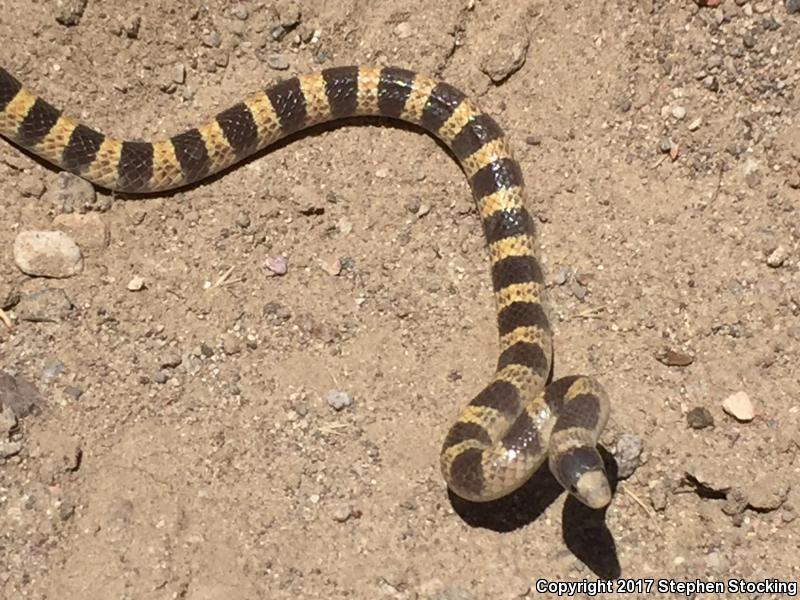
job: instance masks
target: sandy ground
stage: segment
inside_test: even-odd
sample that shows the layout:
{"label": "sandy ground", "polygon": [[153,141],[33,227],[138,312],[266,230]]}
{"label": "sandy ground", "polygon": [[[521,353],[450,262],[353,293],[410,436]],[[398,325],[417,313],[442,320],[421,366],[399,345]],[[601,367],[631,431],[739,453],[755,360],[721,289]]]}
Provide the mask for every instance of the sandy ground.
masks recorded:
{"label": "sandy ground", "polygon": [[[613,398],[613,417],[602,439],[612,471],[623,469],[609,510],[595,514],[566,499],[544,471],[515,496],[476,507],[449,496],[438,471],[439,446],[456,413],[490,378],[497,352],[493,307],[480,225],[459,167],[432,138],[378,121],[303,134],[222,176],[171,196],[134,200],[111,197],[65,199],[59,174],[0,139],[0,298],[12,328],[0,324],[0,399],[6,405],[0,429],[0,587],[2,598],[235,600],[273,598],[474,600],[540,597],[535,582],[616,578],[798,581],[800,482],[800,218],[800,16],[794,2],[693,1],[511,2],[492,0],[393,3],[352,0],[295,3],[156,0],[147,3],[1,0],[0,63],[47,99],[108,133],[144,139],[178,132],[279,78],[332,65],[367,63],[403,65],[440,76],[471,94],[510,134],[530,187],[530,208],[538,213],[556,323],[556,375],[588,371],[601,379]],[[63,280],[28,277],[15,266],[12,246],[19,231],[62,229],[69,213],[92,216],[68,221],[83,252],[83,272]],[[741,421],[723,411],[723,402],[735,393],[754,409],[754,419]],[[272,277],[264,264],[288,257],[288,273]],[[349,393],[351,403],[337,411],[331,405],[330,391]],[[729,592],[701,597],[783,597]]]}

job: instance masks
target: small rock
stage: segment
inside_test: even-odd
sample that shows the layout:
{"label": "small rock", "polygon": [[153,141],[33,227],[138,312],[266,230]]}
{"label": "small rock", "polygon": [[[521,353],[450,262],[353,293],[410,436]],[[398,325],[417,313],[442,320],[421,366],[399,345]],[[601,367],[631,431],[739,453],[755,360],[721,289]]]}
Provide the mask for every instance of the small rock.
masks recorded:
{"label": "small rock", "polygon": [[540,136],[533,134],[526,136],[525,141],[527,145],[534,146],[539,146],[542,144],[542,140]]}
{"label": "small rock", "polygon": [[335,411],[339,411],[351,405],[353,400],[351,395],[347,392],[343,391],[332,390],[325,393],[325,399],[329,406],[331,406]]}
{"label": "small rock", "polygon": [[141,276],[135,275],[129,281],[126,286],[129,291],[133,292],[137,292],[142,290],[145,288],[145,284],[144,280]]}
{"label": "small rock", "polygon": [[74,503],[70,500],[65,499],[60,502],[57,509],[58,514],[59,518],[63,521],[67,521],[74,515],[76,507]]}
{"label": "small rock", "polygon": [[342,234],[346,235],[351,233],[353,229],[352,223],[343,216],[337,223],[336,227]]}
{"label": "small rock", "polygon": [[0,403],[11,410],[17,418],[23,418],[32,414],[38,414],[41,410],[44,404],[44,400],[34,385],[20,376],[14,376],[4,371],[0,371]]}
{"label": "small rock", "polygon": [[38,177],[32,174],[26,174],[20,178],[19,185],[19,191],[24,197],[41,198],[44,193],[45,193],[46,189],[44,182]]}
{"label": "small rock", "polygon": [[241,4],[237,4],[231,9],[231,13],[238,19],[243,21],[248,19],[249,15],[249,11],[248,11],[247,7]]}
{"label": "small rock", "polygon": [[785,5],[786,9],[789,14],[793,14],[800,13],[800,0],[785,0]]}
{"label": "small rock", "polygon": [[659,150],[665,154],[670,152],[673,146],[672,140],[667,137],[662,137],[659,143]]}
{"label": "small rock", "polygon": [[581,301],[585,299],[588,293],[588,288],[577,281],[573,280],[571,288],[572,293],[575,298]]}
{"label": "small rock", "polygon": [[630,477],[638,467],[640,463],[640,459],[643,448],[643,443],[640,437],[632,434],[622,434],[617,442],[615,452],[615,457],[618,467],[618,478],[623,479]]}
{"label": "small rock", "polygon": [[29,275],[56,278],[64,278],[74,276],[82,271],[83,261],[80,249],[70,237],[61,231],[23,231],[18,234],[15,240],[13,249],[14,259],[20,270]]}
{"label": "small rock", "polygon": [[413,30],[410,24],[404,21],[396,25],[394,32],[396,36],[400,39],[404,39],[408,38],[414,34]]}
{"label": "small rock", "polygon": [[701,117],[697,117],[697,118],[690,122],[687,126],[687,127],[690,131],[694,131],[698,129],[702,123],[702,119]]}
{"label": "small rock", "polygon": [[12,408],[0,402],[0,439],[4,439],[6,438],[17,429],[18,420]]}
{"label": "small rock", "polygon": [[59,173],[56,179],[57,184],[48,189],[44,197],[59,210],[64,213],[83,212],[88,208],[95,206],[97,202],[96,190],[91,183],[73,174],[64,171]]}
{"label": "small rock", "polygon": [[74,401],[78,401],[85,391],[77,387],[73,386],[66,386],[64,389],[64,394]]}
{"label": "small rock", "polygon": [[63,26],[69,27],[78,26],[86,8],[88,0],[67,0],[63,5],[60,11],[56,17],[56,21]]}
{"label": "small rock", "polygon": [[341,273],[342,267],[342,263],[340,257],[331,257],[325,258],[320,261],[321,267],[326,273],[332,276],[337,276]]}
{"label": "small rock", "polygon": [[162,369],[155,373],[152,378],[155,383],[162,385],[168,381],[169,377],[168,373]]}
{"label": "small rock", "polygon": [[715,425],[713,417],[706,407],[693,407],[687,414],[687,422],[690,427],[694,429],[701,429]]}
{"label": "small rock", "polygon": [[707,89],[711,91],[718,91],[719,87],[718,79],[712,75],[708,75],[702,80],[703,86]]}
{"label": "small rock", "polygon": [[60,374],[64,372],[65,366],[63,362],[57,359],[50,359],[45,364],[42,373],[42,378],[45,383],[50,383],[56,379]]}
{"label": "small rock", "polygon": [[790,487],[784,476],[777,472],[773,472],[762,476],[755,480],[746,490],[746,494],[748,506],[759,511],[774,511],[781,507],[787,498]]}
{"label": "small rock", "polygon": [[16,455],[21,451],[22,447],[20,442],[12,441],[2,441],[0,444],[0,458],[4,458],[3,459],[12,457]]}
{"label": "small rock", "polygon": [[671,113],[674,118],[678,120],[683,120],[686,116],[687,112],[685,108],[681,106],[676,106],[672,108]]}
{"label": "small rock", "polygon": [[170,350],[163,355],[160,361],[160,367],[165,368],[175,368],[182,363],[182,358],[179,352],[172,350]]}
{"label": "small rock", "polygon": [[56,216],[53,221],[53,225],[58,229],[70,235],[77,243],[81,248],[88,248],[101,249],[107,247],[110,241],[110,232],[108,226],[101,217],[97,213],[77,214],[61,214]]}
{"label": "small rock", "polygon": [[778,268],[782,266],[788,257],[788,251],[784,246],[780,245],[772,251],[769,255],[766,260],[768,266],[772,268]]}
{"label": "small rock", "polygon": [[280,54],[270,54],[267,58],[267,63],[269,67],[275,70],[287,70],[290,65],[288,59],[284,55]]}
{"label": "small rock", "polygon": [[223,350],[226,354],[231,355],[237,354],[241,352],[241,343],[239,339],[232,333],[227,333],[222,338],[222,344]]}
{"label": "small rock", "polygon": [[721,472],[719,464],[708,458],[698,458],[685,467],[685,480],[695,486],[700,491],[716,494],[726,494],[732,487],[728,480],[728,474]]}
{"label": "small rock", "polygon": [[574,268],[563,266],[558,269],[554,278],[554,285],[563,285],[568,282],[574,273]]}
{"label": "small rock", "polygon": [[747,393],[743,391],[739,391],[725,398],[722,403],[722,407],[725,412],[742,422],[748,422],[753,420],[755,414],[753,405]]}
{"label": "small rock", "polygon": [[748,501],[746,495],[741,489],[735,487],[728,490],[725,499],[720,509],[727,515],[732,516],[741,515],[747,507]]}
{"label": "small rock", "polygon": [[342,506],[338,508],[333,512],[332,516],[335,521],[341,523],[345,522],[351,518],[359,518],[361,515],[361,511],[353,508],[354,507],[347,505],[349,506]]}
{"label": "small rock", "polygon": [[32,322],[58,322],[67,318],[73,309],[73,305],[63,289],[48,288],[21,297],[16,309],[17,316],[22,320]]}
{"label": "small rock", "polygon": [[650,486],[650,500],[654,510],[659,511],[659,512],[665,510],[668,502],[668,490],[666,485],[662,480],[658,480]]}
{"label": "small rock", "polygon": [[714,571],[718,571],[722,569],[724,562],[720,553],[716,551],[711,551],[706,557],[706,565],[709,570]]}
{"label": "small rock", "polygon": [[288,259],[283,256],[268,256],[264,262],[264,267],[273,275],[281,276],[286,274],[288,271]]}
{"label": "small rock", "polygon": [[219,48],[222,42],[222,36],[218,31],[214,30],[203,35],[201,39],[201,43],[205,46],[211,48]]}
{"label": "small rock", "polygon": [[481,70],[489,76],[493,83],[498,84],[502,83],[523,66],[526,60],[529,46],[528,36],[521,33],[515,36],[502,36],[499,42],[481,63]]}
{"label": "small rock", "polygon": [[314,216],[324,214],[326,201],[314,186],[299,185],[294,187],[290,197],[292,203],[300,214],[307,216]]}
{"label": "small rock", "polygon": [[281,26],[287,29],[290,29],[294,27],[300,22],[301,16],[301,12],[300,5],[293,0],[284,0],[279,2],[277,7],[278,17]]}
{"label": "small rock", "polygon": [[18,303],[20,298],[20,294],[16,286],[11,282],[4,279],[0,279],[0,309],[10,309]]}
{"label": "small rock", "polygon": [[127,38],[132,39],[137,39],[138,37],[141,26],[141,17],[138,15],[134,15],[126,20],[123,26],[124,32]]}
{"label": "small rock", "polygon": [[172,81],[176,84],[180,85],[184,83],[186,79],[186,67],[183,63],[179,63],[173,67]]}
{"label": "small rock", "polygon": [[655,353],[655,359],[667,366],[685,367],[691,365],[693,361],[693,357],[682,352],[667,348],[664,348]]}
{"label": "small rock", "polygon": [[250,226],[251,222],[250,216],[246,213],[242,212],[237,215],[235,222],[238,227],[245,229]]}

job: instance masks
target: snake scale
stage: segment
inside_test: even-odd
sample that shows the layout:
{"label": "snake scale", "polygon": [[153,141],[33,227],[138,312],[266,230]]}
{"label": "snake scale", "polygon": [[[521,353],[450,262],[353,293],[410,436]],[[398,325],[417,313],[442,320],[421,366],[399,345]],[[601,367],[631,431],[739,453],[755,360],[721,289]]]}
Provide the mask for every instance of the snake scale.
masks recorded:
{"label": "snake scale", "polygon": [[607,395],[595,379],[583,376],[566,376],[547,385],[553,353],[552,332],[545,308],[545,281],[537,253],[533,219],[525,207],[521,169],[500,126],[455,87],[411,70],[389,67],[352,66],[331,68],[281,81],[228,108],[203,125],[161,141],[120,141],[79,123],[23,87],[10,73],[0,67],[0,134],[25,149],[101,187],[128,193],[153,193],[192,184],[226,168],[283,137],[315,124],[361,115],[386,117],[415,124],[444,142],[458,160],[467,177],[480,215],[490,256],[492,282],[496,299],[500,352],[496,372],[489,384],[466,406],[446,436],[440,456],[441,471],[451,491],[470,501],[488,501],[507,495],[525,483],[546,458],[551,471],[562,486],[589,507],[600,508],[610,503],[611,491],[596,444],[610,411]]}

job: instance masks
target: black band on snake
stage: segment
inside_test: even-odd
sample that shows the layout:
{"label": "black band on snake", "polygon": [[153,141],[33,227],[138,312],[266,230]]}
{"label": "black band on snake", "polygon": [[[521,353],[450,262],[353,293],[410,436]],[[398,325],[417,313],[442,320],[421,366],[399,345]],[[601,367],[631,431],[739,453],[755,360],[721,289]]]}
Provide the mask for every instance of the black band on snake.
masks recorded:
{"label": "black band on snake", "polygon": [[597,509],[610,503],[610,489],[596,443],[610,413],[606,393],[594,379],[577,376],[562,378],[546,386],[552,358],[552,331],[545,308],[545,285],[534,236],[534,220],[525,208],[522,174],[501,128],[454,87],[406,69],[355,66],[333,68],[284,80],[227,109],[203,125],[159,142],[123,141],[111,138],[74,120],[27,90],[11,75],[0,67],[0,134],[46,160],[105,188],[131,193],[164,191],[194,183],[230,166],[279,139],[311,125],[357,115],[381,116],[417,124],[447,144],[459,161],[469,181],[481,217],[490,258],[500,337],[500,355],[493,379],[462,412],[447,434],[441,453],[441,471],[452,492],[471,501],[487,501],[507,495],[526,482],[547,456],[556,480],[586,505]]}

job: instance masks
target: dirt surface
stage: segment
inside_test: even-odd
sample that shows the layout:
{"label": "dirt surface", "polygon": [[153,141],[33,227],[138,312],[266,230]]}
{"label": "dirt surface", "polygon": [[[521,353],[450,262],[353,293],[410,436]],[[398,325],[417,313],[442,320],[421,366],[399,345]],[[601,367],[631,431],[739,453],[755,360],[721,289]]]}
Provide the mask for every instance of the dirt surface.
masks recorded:
{"label": "dirt surface", "polygon": [[[619,480],[609,510],[595,514],[566,499],[545,471],[511,498],[476,507],[449,496],[437,468],[440,443],[457,412],[489,379],[497,356],[496,329],[481,227],[460,168],[430,136],[379,121],[306,133],[211,181],[168,196],[133,200],[91,193],[0,139],[0,299],[11,328],[0,323],[0,576],[2,598],[230,600],[268,598],[476,600],[539,597],[535,581],[609,578],[798,580],[800,485],[800,188],[800,12],[796,2],[688,1],[565,2],[484,0],[398,3],[345,0],[297,3],[155,0],[147,3],[7,0],[0,2],[0,62],[35,92],[106,132],[137,139],[177,133],[278,78],[335,64],[398,64],[440,76],[472,95],[510,133],[528,183],[530,208],[538,213],[556,328],[556,376],[582,371],[599,376],[613,399],[612,419],[601,440]],[[26,276],[16,267],[13,248],[20,231],[64,229],[82,248],[82,271],[63,280]],[[722,409],[730,396],[740,400],[739,421]],[[707,597],[780,597],[767,593]]]}

